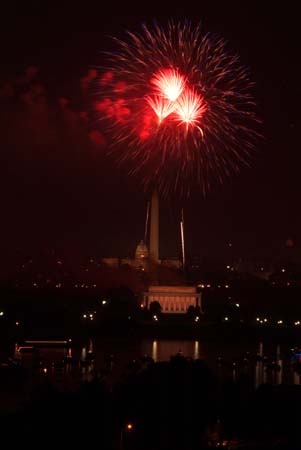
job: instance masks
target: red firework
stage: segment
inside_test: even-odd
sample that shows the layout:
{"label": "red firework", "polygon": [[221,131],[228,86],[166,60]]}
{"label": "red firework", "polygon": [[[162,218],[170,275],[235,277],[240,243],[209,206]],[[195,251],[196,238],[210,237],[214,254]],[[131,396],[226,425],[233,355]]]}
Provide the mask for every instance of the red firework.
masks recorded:
{"label": "red firework", "polygon": [[175,107],[174,103],[159,96],[148,96],[147,95],[146,100],[148,104],[156,115],[158,119],[159,123],[160,123],[173,112]]}
{"label": "red firework", "polygon": [[177,100],[177,99],[181,94],[184,88],[185,84],[185,80],[183,76],[179,74],[176,70],[170,69],[160,70],[160,71],[154,75],[154,78],[150,81],[156,88],[159,94],[165,98],[169,101],[173,102]]}
{"label": "red firework", "polygon": [[206,110],[205,101],[195,92],[185,86],[184,77],[174,70],[161,70],[151,81],[156,87],[160,95],[147,96],[146,99],[149,104],[157,116],[160,123],[173,113],[174,118],[181,124],[186,125],[186,132],[190,126],[196,126],[202,131],[199,125],[200,120]]}
{"label": "red firework", "polygon": [[208,190],[213,179],[222,182],[225,176],[237,171],[243,162],[247,164],[250,151],[256,146],[258,135],[257,128],[258,122],[252,92],[253,83],[250,81],[247,68],[239,64],[239,57],[227,50],[227,44],[220,38],[202,33],[200,26],[194,27],[189,23],[169,22],[165,28],[156,27],[150,28],[144,27],[141,33],[128,33],[125,41],[117,40],[116,52],[109,54],[97,84],[97,94],[100,98],[96,105],[99,117],[104,120],[113,146],[119,159],[129,163],[131,172],[140,173],[146,185],[153,183],[165,194],[177,187],[184,193],[188,193],[195,181],[201,185],[204,191]]}
{"label": "red firework", "polygon": [[200,126],[200,122],[202,117],[206,111],[206,106],[205,102],[198,94],[191,90],[187,89],[178,98],[175,104],[175,110],[177,114],[176,120],[180,122],[180,124],[186,124],[186,130],[188,130],[189,126],[197,126],[203,135],[203,132]]}

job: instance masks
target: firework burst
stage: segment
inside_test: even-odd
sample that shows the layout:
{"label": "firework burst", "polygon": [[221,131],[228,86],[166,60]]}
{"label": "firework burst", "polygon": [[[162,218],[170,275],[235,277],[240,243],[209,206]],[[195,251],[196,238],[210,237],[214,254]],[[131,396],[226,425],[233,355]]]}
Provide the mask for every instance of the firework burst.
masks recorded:
{"label": "firework burst", "polygon": [[183,76],[179,74],[176,70],[169,69],[167,70],[160,70],[154,77],[150,82],[158,89],[158,94],[164,97],[171,102],[176,101],[183,91],[185,84],[185,80]]}
{"label": "firework burst", "polygon": [[189,22],[181,23],[169,22],[165,28],[144,26],[140,33],[128,32],[124,40],[115,39],[116,51],[105,55],[105,63],[97,83],[97,112],[104,121],[119,160],[129,164],[131,172],[139,173],[145,184],[155,184],[165,195],[175,189],[187,194],[196,182],[203,187],[205,193],[214,179],[221,183],[226,176],[238,171],[242,163],[248,164],[249,156],[258,138],[255,104],[252,94],[253,84],[250,80],[247,68],[241,65],[237,56],[227,50],[227,45],[223,39],[203,32],[200,26],[194,27]]}
{"label": "firework burst", "polygon": [[156,115],[158,119],[159,124],[160,123],[173,112],[174,112],[175,108],[175,103],[172,101],[167,100],[159,96],[149,96],[145,98],[147,99],[146,100]]}
{"label": "firework burst", "polygon": [[198,125],[201,121],[201,119],[204,114],[206,110],[206,105],[204,100],[197,94],[194,91],[186,89],[177,99],[175,103],[175,111],[177,115],[176,121],[177,120],[182,124],[186,124],[186,132],[193,126],[197,126],[201,132],[202,136],[204,135],[201,129]]}

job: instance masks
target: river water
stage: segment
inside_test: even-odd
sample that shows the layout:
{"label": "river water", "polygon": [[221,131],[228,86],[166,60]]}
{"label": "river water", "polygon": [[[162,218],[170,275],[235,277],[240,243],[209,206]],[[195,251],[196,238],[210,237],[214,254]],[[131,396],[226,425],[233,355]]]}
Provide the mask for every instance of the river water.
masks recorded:
{"label": "river water", "polygon": [[109,373],[112,384],[119,379],[133,361],[142,361],[145,356],[150,357],[156,362],[169,360],[172,355],[181,354],[187,358],[204,360],[218,378],[223,379],[228,378],[237,379],[242,373],[252,378],[256,387],[267,382],[275,384],[300,384],[300,376],[294,364],[299,360],[298,355],[293,356],[292,349],[287,345],[259,342],[249,342],[223,343],[214,341],[188,340],[172,340],[162,339],[154,340],[150,339],[134,340],[124,339],[106,339],[98,340],[90,339],[81,345],[67,348],[42,348],[34,355],[30,353],[14,353],[24,366],[31,367],[39,360],[38,368],[48,374],[56,374],[56,367],[60,367],[60,375],[65,371],[70,372],[70,364],[62,367],[57,364],[62,360],[73,361],[72,368],[77,369],[83,378],[88,378],[97,373]]}

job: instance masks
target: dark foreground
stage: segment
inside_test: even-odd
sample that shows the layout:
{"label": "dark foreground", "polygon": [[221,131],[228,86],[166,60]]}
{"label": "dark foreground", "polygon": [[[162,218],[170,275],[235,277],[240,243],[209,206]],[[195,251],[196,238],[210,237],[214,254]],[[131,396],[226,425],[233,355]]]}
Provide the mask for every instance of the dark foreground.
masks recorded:
{"label": "dark foreground", "polygon": [[[256,389],[252,379],[242,370],[234,381],[231,372],[220,380],[202,360],[193,360],[177,354],[168,361],[155,363],[150,357],[141,358],[130,363],[116,382],[110,382],[113,362],[108,359],[105,369],[99,372],[93,370],[93,354],[90,361],[81,367],[81,372],[87,372],[85,377],[78,377],[78,372],[72,369],[72,360],[69,361],[69,371],[60,374],[60,366],[56,371],[56,377],[44,368],[32,371],[16,363],[0,368],[2,400],[10,404],[10,398],[24,396],[24,403],[15,411],[1,413],[1,436],[12,447],[28,445],[32,448],[52,447],[57,448],[94,445],[104,449],[143,449],[147,450],[227,448],[254,449],[301,449],[301,442],[299,434],[301,386],[293,386],[265,384]],[[30,383],[30,392],[23,396]]]}
{"label": "dark foreground", "polygon": [[[156,362],[150,357],[140,358],[130,362],[117,379],[112,379],[112,361],[108,360],[103,370],[96,370],[90,354],[91,361],[81,363],[80,372],[71,357],[67,366],[57,364],[55,378],[49,367],[40,366],[38,360],[33,370],[15,361],[5,362],[0,366],[0,417],[1,437],[8,447],[53,448],[68,448],[93,445],[106,450],[187,450],[217,448],[263,449],[301,449],[301,440],[299,434],[301,389],[300,385],[265,383],[257,387],[248,373],[242,370],[233,378],[233,366],[220,378],[201,360],[192,360],[179,354],[164,362]],[[19,302],[16,306],[4,305],[0,333],[2,349],[25,338],[71,338],[74,344],[89,336],[94,335],[101,339],[108,336],[117,336],[121,338],[136,337],[193,339],[197,338],[229,343],[268,340],[278,343],[301,345],[301,327],[267,327],[245,326],[238,317],[235,324],[211,322],[206,317],[198,322],[192,317],[169,321],[160,316],[158,321],[129,307],[110,313],[106,305],[75,304],[59,306],[59,302],[41,302],[38,296],[35,301]],[[86,320],[83,315],[89,316],[95,314],[93,321]],[[277,373],[277,366],[269,368]]]}

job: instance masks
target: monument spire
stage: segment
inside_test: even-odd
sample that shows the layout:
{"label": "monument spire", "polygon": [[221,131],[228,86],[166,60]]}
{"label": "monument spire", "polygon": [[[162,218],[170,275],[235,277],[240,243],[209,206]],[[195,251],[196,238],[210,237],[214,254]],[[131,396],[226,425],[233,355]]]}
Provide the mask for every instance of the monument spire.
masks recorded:
{"label": "monument spire", "polygon": [[159,263],[159,200],[156,188],[153,192],[151,202],[151,211],[150,234],[150,257],[154,262]]}
{"label": "monument spire", "polygon": [[147,241],[148,228],[149,220],[150,205],[150,201],[148,201],[147,204],[146,218],[145,225],[144,242],[146,245]]}

